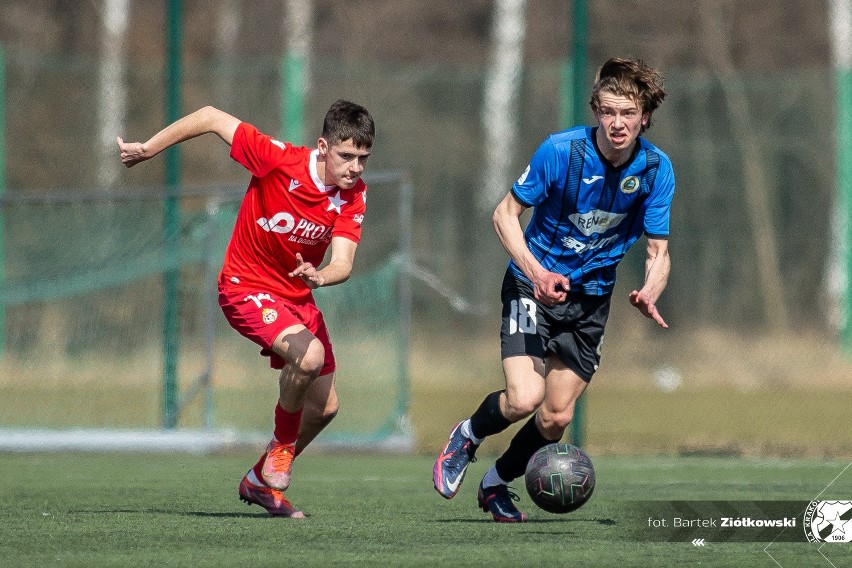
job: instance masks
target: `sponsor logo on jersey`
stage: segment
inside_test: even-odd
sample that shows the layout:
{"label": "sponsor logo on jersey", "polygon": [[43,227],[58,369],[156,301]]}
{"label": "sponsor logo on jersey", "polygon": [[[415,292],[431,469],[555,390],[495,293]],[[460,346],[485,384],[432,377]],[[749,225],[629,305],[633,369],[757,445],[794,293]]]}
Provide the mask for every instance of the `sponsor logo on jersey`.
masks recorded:
{"label": "sponsor logo on jersey", "polygon": [[600,239],[594,239],[588,242],[584,242],[572,237],[567,237],[563,238],[562,242],[565,247],[579,254],[588,251],[599,249],[612,243],[618,238],[618,234],[615,234],[608,237]]}
{"label": "sponsor logo on jersey", "polygon": [[620,186],[621,192],[627,194],[631,194],[637,191],[640,186],[640,182],[638,176],[628,176],[621,181]]}
{"label": "sponsor logo on jersey", "polygon": [[289,234],[290,241],[308,245],[315,245],[321,242],[328,242],[331,237],[332,228],[321,224],[301,219],[297,222],[291,213],[285,212],[279,212],[269,219],[262,217],[255,222],[265,231],[282,234]]}
{"label": "sponsor logo on jersey", "polygon": [[589,236],[602,233],[620,224],[622,220],[626,217],[626,214],[613,213],[596,209],[585,213],[575,213],[570,215],[569,219],[584,235]]}
{"label": "sponsor logo on jersey", "polygon": [[299,180],[293,179],[290,182],[289,187],[289,191],[291,192],[295,190],[297,188],[301,186],[301,182]]}
{"label": "sponsor logo on jersey", "polygon": [[593,175],[592,177],[588,178],[582,178],[583,182],[588,185],[590,185],[594,183],[599,180],[604,180],[603,176],[597,175]]}
{"label": "sponsor logo on jersey", "polygon": [[528,165],[525,170],[522,174],[517,181],[517,184],[521,185],[525,182],[530,171],[530,166]]}
{"label": "sponsor logo on jersey", "polygon": [[257,220],[258,225],[262,227],[265,232],[272,232],[285,234],[291,232],[295,224],[295,220],[291,213],[284,212],[279,212],[269,219],[262,217]]}

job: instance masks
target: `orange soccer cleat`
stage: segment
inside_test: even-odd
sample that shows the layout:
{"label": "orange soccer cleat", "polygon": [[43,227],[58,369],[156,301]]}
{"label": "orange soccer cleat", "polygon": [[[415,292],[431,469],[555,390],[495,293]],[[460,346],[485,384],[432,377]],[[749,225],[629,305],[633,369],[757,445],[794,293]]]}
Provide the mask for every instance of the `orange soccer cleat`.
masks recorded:
{"label": "orange soccer cleat", "polygon": [[295,444],[282,444],[273,439],[267,446],[261,471],[263,480],[268,485],[273,488],[283,491],[289,487],[292,464],[295,454]]}
{"label": "orange soccer cleat", "polygon": [[298,518],[304,518],[304,513],[298,510],[289,502],[281,491],[273,488],[255,484],[249,479],[250,471],[242,480],[239,486],[239,495],[240,499],[250,505],[256,504],[266,509],[270,515],[277,517]]}

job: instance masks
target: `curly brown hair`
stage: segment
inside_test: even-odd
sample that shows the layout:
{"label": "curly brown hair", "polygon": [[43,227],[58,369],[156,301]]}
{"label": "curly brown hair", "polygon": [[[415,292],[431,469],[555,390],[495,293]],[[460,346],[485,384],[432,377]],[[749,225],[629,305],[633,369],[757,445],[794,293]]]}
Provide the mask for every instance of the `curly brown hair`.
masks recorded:
{"label": "curly brown hair", "polygon": [[614,95],[629,97],[638,103],[642,112],[648,114],[648,121],[640,128],[643,133],[651,124],[651,114],[660,106],[667,94],[663,87],[663,78],[658,70],[645,64],[642,60],[630,60],[618,58],[611,58],[598,69],[589,103],[593,112],[597,113],[600,93],[605,91]]}

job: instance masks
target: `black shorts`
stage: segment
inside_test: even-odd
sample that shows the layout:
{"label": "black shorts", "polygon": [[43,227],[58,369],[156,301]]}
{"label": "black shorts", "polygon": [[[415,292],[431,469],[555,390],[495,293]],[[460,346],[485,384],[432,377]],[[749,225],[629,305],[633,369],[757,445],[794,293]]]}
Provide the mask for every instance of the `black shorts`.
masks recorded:
{"label": "black shorts", "polygon": [[595,296],[569,292],[567,302],[550,307],[544,305],[535,300],[532,285],[520,280],[507,270],[503,283],[501,293],[502,302],[501,353],[502,358],[524,355],[545,359],[547,355],[555,355],[570,369],[579,375],[584,381],[589,382],[599,366],[605,326],[610,312],[611,295]]}

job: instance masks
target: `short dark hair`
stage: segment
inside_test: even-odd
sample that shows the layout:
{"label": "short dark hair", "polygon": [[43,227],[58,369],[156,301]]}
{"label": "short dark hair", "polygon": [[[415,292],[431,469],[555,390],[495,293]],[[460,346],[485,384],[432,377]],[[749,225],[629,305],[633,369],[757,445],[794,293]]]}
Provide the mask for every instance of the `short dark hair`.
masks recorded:
{"label": "short dark hair", "polygon": [[618,96],[625,96],[631,98],[639,104],[643,113],[648,113],[649,117],[647,124],[642,126],[642,131],[651,126],[650,115],[660,106],[667,94],[663,87],[663,78],[658,70],[645,64],[642,60],[630,60],[618,58],[611,58],[598,70],[589,103],[593,111],[597,112],[599,104],[599,95],[603,90]]}
{"label": "short dark hair", "polygon": [[322,136],[331,145],[350,139],[357,148],[372,148],[375,135],[375,128],[373,119],[368,111],[362,106],[346,100],[338,100],[331,105],[325,116],[323,125]]}

